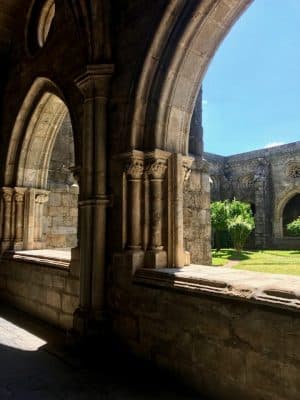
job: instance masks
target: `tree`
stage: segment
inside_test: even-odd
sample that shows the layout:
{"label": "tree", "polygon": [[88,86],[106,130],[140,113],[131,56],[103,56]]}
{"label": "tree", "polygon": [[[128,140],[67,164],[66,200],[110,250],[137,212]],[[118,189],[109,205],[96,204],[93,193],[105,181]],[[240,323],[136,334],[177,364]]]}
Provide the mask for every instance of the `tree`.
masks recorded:
{"label": "tree", "polygon": [[221,239],[222,233],[227,231],[228,211],[228,202],[227,200],[225,201],[221,201],[213,202],[211,205],[211,221],[212,227],[215,233],[215,242],[217,251],[221,250]]}
{"label": "tree", "polygon": [[234,248],[239,251],[243,248],[248,237],[255,225],[250,205],[247,203],[239,201],[234,199],[233,201],[227,201],[229,200],[214,202],[211,205],[211,215],[212,227],[215,232],[216,238],[216,249],[220,251],[221,245],[221,237],[224,232],[229,233],[233,243]]}
{"label": "tree", "polygon": [[287,225],[287,231],[290,236],[300,236],[300,217],[298,217],[298,218],[288,224]]}

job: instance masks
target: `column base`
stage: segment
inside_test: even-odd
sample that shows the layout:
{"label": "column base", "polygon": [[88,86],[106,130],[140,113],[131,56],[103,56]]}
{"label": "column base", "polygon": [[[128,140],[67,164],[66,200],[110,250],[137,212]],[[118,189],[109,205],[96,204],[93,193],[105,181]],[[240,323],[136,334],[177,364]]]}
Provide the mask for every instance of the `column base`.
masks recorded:
{"label": "column base", "polygon": [[23,250],[24,248],[23,242],[22,241],[20,242],[15,242],[13,245],[13,250],[20,251],[18,250]]}
{"label": "column base", "polygon": [[101,335],[104,335],[106,331],[107,319],[104,312],[95,312],[88,310],[82,309],[79,307],[74,313],[72,334],[75,336],[84,337],[93,337]]}
{"label": "column base", "polygon": [[162,250],[150,250],[146,252],[145,261],[145,267],[150,268],[163,268],[167,267],[167,252]]}
{"label": "column base", "polygon": [[187,266],[191,264],[191,259],[190,252],[186,251],[184,253],[184,258],[185,260],[184,265]]}
{"label": "column base", "polygon": [[80,275],[80,249],[78,246],[74,248],[71,248],[71,256],[70,271],[71,275],[78,278]]}
{"label": "column base", "polygon": [[0,245],[0,248],[1,254],[5,253],[7,251],[12,249],[12,246],[10,241],[2,241]]}

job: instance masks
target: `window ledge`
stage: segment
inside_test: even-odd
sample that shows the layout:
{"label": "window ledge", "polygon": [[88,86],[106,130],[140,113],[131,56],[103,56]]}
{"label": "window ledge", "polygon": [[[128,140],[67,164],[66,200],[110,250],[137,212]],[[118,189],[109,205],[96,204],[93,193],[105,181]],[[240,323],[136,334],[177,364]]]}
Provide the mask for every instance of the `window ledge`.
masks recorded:
{"label": "window ledge", "polygon": [[70,271],[70,260],[66,257],[61,257],[50,255],[52,254],[46,255],[38,254],[38,251],[31,251],[17,251],[15,252],[6,252],[2,257],[2,259],[11,260],[20,262],[24,262],[52,268],[66,271]]}
{"label": "window ledge", "polygon": [[169,289],[198,294],[210,295],[251,302],[279,308],[287,309],[298,312],[300,311],[300,277],[288,275],[263,273],[234,270],[230,268],[222,267],[214,267],[195,265],[190,265],[192,266],[181,268],[147,269],[145,268],[139,269],[134,276],[134,283],[155,287],[164,287]]}

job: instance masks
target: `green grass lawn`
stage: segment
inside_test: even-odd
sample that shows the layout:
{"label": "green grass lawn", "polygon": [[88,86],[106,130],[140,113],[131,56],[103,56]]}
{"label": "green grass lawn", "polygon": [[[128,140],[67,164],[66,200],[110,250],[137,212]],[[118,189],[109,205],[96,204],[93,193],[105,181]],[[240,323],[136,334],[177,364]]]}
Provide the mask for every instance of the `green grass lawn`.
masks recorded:
{"label": "green grass lawn", "polygon": [[239,253],[232,249],[223,249],[219,251],[213,250],[212,255],[213,256],[212,263],[213,266],[222,266],[233,260],[238,260],[239,262],[235,265],[231,267],[235,269],[246,270],[260,272],[277,273],[281,274],[300,275],[300,250],[260,250],[250,251],[246,250]]}

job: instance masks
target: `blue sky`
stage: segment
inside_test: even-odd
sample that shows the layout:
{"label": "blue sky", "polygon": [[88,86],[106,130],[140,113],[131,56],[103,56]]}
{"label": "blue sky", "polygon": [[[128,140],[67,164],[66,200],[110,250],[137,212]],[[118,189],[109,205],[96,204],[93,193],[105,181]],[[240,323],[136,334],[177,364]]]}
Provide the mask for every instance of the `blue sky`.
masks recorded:
{"label": "blue sky", "polygon": [[262,148],[274,143],[282,144],[300,140],[300,0],[255,0],[233,27],[217,51],[209,67],[203,82],[203,108],[204,150],[223,155],[228,155]]}

